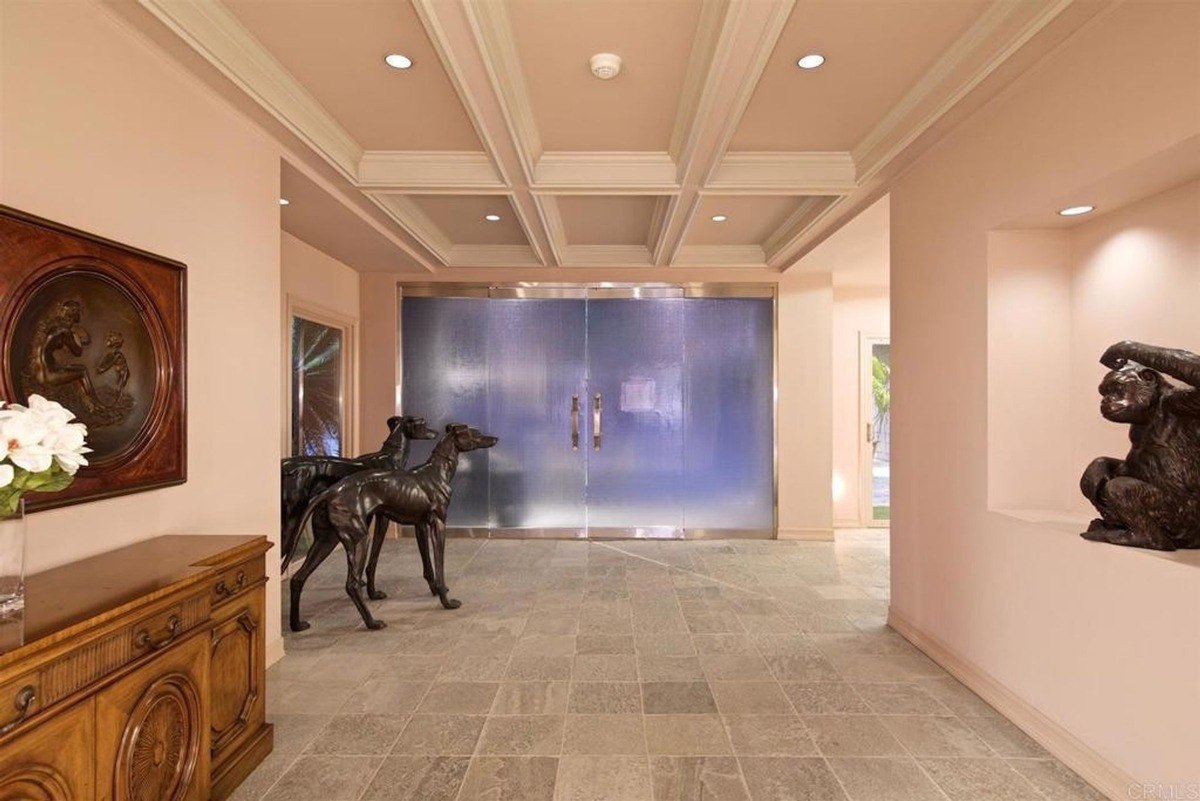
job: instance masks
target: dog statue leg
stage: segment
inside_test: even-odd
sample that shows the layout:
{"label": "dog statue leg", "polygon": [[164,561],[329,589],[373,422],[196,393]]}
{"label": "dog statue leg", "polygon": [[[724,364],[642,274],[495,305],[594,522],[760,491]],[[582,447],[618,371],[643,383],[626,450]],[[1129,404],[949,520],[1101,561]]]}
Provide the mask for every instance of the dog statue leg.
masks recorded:
{"label": "dog statue leg", "polygon": [[300,602],[304,585],[309,577],[332,552],[336,546],[337,541],[330,532],[315,524],[313,530],[314,539],[302,565],[290,579],[290,629],[296,632],[307,630],[311,624],[300,618]]}
{"label": "dog statue leg", "polygon": [[461,601],[448,597],[448,589],[445,583],[444,556],[445,544],[445,521],[436,515],[430,515],[429,524],[431,558],[436,584],[436,592],[444,608],[449,609],[455,609],[461,606]]}
{"label": "dog statue leg", "polygon": [[377,514],[373,521],[374,532],[366,572],[368,598],[372,600],[381,600],[387,598],[387,594],[376,587],[376,572],[380,555],[388,529],[389,521],[383,514]]}
{"label": "dog statue leg", "polygon": [[361,529],[349,532],[339,531],[339,536],[345,549],[347,558],[347,575],[345,590],[359,612],[367,628],[373,630],[384,628],[386,623],[373,617],[363,598],[365,583],[364,577],[371,543],[369,533],[364,522]]}
{"label": "dog statue leg", "polygon": [[416,539],[423,567],[423,576],[429,586],[432,595],[439,595],[438,586],[435,574],[430,560],[430,527],[424,522],[416,525]]}

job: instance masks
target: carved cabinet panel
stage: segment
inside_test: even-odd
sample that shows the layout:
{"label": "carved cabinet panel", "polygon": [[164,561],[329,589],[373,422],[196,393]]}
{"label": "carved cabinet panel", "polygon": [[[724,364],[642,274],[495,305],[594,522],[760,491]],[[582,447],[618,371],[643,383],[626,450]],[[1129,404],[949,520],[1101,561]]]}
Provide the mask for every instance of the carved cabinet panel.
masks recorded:
{"label": "carved cabinet panel", "polygon": [[260,633],[264,602],[264,592],[261,586],[221,609],[211,636],[210,667],[212,693],[211,700],[211,751],[214,764],[219,764],[249,734],[258,730],[264,715],[264,640]]}
{"label": "carved cabinet panel", "polygon": [[[206,801],[209,794],[209,742],[208,699],[204,696],[208,685],[208,637],[197,636],[173,646],[96,696],[97,759],[98,780],[97,801]],[[163,649],[169,643],[155,640]]]}
{"label": "carved cabinet panel", "polygon": [[0,764],[0,801],[91,801],[94,793],[94,769],[93,756],[95,737],[92,715],[92,702],[88,700],[41,726],[33,729],[2,746],[3,760]]}

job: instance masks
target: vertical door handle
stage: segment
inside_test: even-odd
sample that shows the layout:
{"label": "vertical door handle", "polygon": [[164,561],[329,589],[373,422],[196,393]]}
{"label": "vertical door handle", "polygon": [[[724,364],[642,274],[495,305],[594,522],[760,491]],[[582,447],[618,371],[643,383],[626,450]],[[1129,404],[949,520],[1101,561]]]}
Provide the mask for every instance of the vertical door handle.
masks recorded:
{"label": "vertical door handle", "polygon": [[571,399],[571,444],[572,450],[578,450],[579,444],[580,429],[579,428],[580,410],[579,395],[573,395]]}
{"label": "vertical door handle", "polygon": [[593,400],[593,419],[592,423],[593,435],[593,450],[600,450],[602,441],[602,399],[600,393],[595,393]]}

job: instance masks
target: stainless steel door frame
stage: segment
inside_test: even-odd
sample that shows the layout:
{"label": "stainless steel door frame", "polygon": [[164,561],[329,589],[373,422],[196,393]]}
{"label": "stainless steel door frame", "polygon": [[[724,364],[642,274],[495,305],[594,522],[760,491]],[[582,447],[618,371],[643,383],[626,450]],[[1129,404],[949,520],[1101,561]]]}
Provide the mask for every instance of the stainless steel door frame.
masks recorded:
{"label": "stainless steel door frame", "polygon": [[[397,338],[402,324],[400,302],[405,297],[499,297],[586,298],[589,291],[603,292],[608,297],[627,297],[631,298],[672,296],[695,297],[737,297],[770,299],[772,303],[773,333],[772,340],[772,496],[773,524],[771,529],[722,529],[684,528],[678,535],[686,539],[753,538],[777,538],[779,526],[778,451],[779,433],[778,410],[779,350],[778,287],[775,283],[663,282],[521,282],[499,283],[459,282],[398,282]],[[457,536],[572,538],[586,538],[587,531],[576,529],[482,529],[477,527],[451,528],[450,533]],[[645,538],[653,535],[654,529],[631,528],[627,529],[596,529],[596,538]],[[403,374],[402,347],[397,348],[397,377]],[[397,386],[396,409],[402,408],[402,388]]]}

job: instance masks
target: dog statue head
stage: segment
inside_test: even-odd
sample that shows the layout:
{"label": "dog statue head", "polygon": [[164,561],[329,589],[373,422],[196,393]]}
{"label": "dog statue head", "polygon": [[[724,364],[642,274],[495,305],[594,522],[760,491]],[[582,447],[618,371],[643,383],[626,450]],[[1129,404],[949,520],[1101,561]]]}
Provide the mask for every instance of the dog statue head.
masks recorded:
{"label": "dog statue head", "polygon": [[446,426],[446,434],[453,442],[459,452],[466,452],[478,449],[492,448],[498,441],[497,437],[484,434],[479,430],[468,425],[451,423]]}

